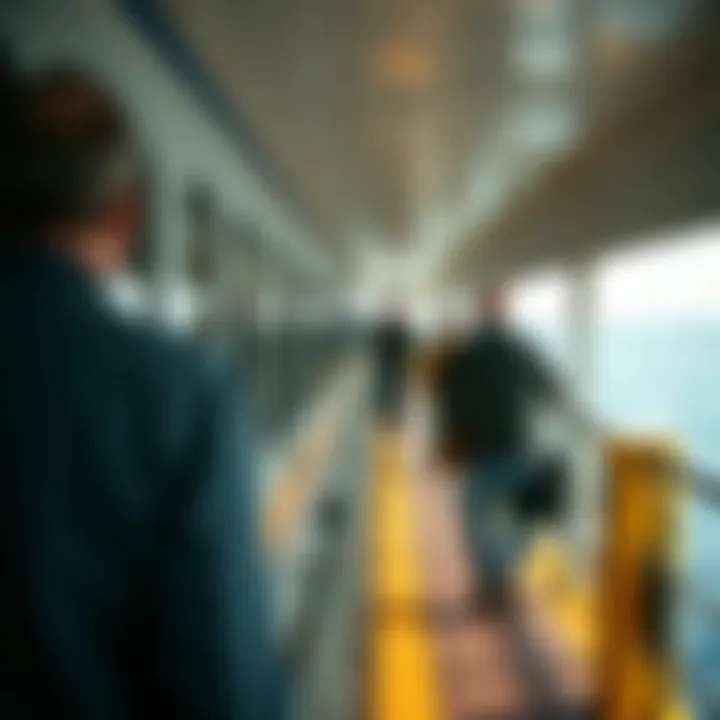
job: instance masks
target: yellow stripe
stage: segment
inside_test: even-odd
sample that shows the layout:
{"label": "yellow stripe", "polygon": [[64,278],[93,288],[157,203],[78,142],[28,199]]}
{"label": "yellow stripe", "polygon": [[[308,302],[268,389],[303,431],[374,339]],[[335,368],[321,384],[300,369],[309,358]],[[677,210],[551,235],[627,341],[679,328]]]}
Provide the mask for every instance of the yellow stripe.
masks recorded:
{"label": "yellow stripe", "polygon": [[372,497],[370,515],[371,566],[369,584],[371,610],[378,609],[370,631],[369,664],[369,695],[368,710],[369,720],[437,720],[441,717],[439,685],[433,660],[429,631],[419,613],[402,611],[420,607],[424,598],[416,546],[408,471],[399,434],[388,432],[378,436],[375,443]]}

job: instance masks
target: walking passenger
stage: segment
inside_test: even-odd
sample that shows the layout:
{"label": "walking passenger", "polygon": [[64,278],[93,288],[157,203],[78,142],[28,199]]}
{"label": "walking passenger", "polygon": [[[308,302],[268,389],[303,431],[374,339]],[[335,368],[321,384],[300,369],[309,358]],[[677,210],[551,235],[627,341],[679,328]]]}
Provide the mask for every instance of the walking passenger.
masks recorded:
{"label": "walking passenger", "polygon": [[282,717],[282,694],[272,658],[251,499],[251,450],[232,388],[198,351],[118,318],[104,298],[102,278],[125,264],[145,203],[140,156],[131,127],[113,98],[89,76],[73,70],[52,70],[19,79],[0,141],[3,214],[0,241],[0,572],[0,717],[15,720],[46,718],[99,719],[277,720]]}
{"label": "walking passenger", "polygon": [[403,317],[396,308],[380,321],[375,340],[375,346],[377,362],[377,395],[378,409],[382,419],[392,424],[396,423],[400,420],[405,403],[409,368],[410,342],[409,331]]}
{"label": "walking passenger", "polygon": [[508,327],[506,297],[502,291],[494,290],[484,294],[481,301],[482,322],[466,343],[452,352],[445,360],[438,383],[439,420],[443,455],[458,466],[463,476],[462,503],[467,540],[484,606],[501,609],[511,595],[513,570],[523,546],[521,525],[513,516],[517,491],[532,480],[534,467],[530,449],[529,421],[534,404],[546,400],[557,400],[558,386],[538,357]]}

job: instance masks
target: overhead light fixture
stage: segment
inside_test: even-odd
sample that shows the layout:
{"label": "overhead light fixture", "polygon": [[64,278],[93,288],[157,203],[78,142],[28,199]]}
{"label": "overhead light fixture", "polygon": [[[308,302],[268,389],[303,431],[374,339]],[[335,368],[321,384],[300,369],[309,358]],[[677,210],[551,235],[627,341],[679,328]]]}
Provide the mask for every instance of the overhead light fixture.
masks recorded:
{"label": "overhead light fixture", "polygon": [[517,3],[510,49],[511,59],[516,71],[523,77],[528,79],[549,80],[563,79],[575,73],[578,55],[577,48],[578,37],[574,21],[577,10],[575,4],[570,0],[521,0]]}
{"label": "overhead light fixture", "polygon": [[542,98],[522,103],[509,118],[506,131],[511,148],[521,153],[536,155],[556,154],[567,150],[575,143],[579,130],[579,118],[573,103],[553,98]]}
{"label": "overhead light fixture", "polygon": [[377,47],[373,53],[373,78],[382,86],[408,90],[424,90],[436,80],[436,72],[435,59],[422,44],[392,40]]}
{"label": "overhead light fixture", "polygon": [[517,75],[523,79],[533,81],[557,81],[571,78],[577,70],[577,60],[578,56],[575,39],[568,35],[557,37],[537,34],[520,36],[513,42],[512,55],[512,62]]}

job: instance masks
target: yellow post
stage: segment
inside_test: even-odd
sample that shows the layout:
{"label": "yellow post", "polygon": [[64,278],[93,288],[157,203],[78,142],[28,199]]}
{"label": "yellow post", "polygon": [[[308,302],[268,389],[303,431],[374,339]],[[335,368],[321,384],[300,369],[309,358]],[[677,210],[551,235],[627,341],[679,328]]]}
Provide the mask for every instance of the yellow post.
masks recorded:
{"label": "yellow post", "polygon": [[614,439],[609,441],[606,453],[608,486],[607,531],[604,545],[601,638],[603,647],[601,684],[603,720],[661,720],[673,701],[673,674],[668,624],[673,591],[675,531],[679,494],[679,454],[677,448],[668,441],[646,439]]}

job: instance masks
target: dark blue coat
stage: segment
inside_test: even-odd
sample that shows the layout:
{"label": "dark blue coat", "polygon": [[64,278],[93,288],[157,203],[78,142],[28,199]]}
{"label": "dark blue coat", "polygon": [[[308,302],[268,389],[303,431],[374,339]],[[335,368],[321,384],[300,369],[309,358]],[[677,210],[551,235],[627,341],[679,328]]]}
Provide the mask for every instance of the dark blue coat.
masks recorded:
{"label": "dark blue coat", "polygon": [[247,435],[236,415],[231,386],[195,350],[119,319],[105,303],[90,277],[66,258],[36,249],[2,252],[0,274],[0,715],[3,720],[54,718],[91,719],[164,718],[276,720],[281,717],[281,691],[271,658],[251,495]]}

